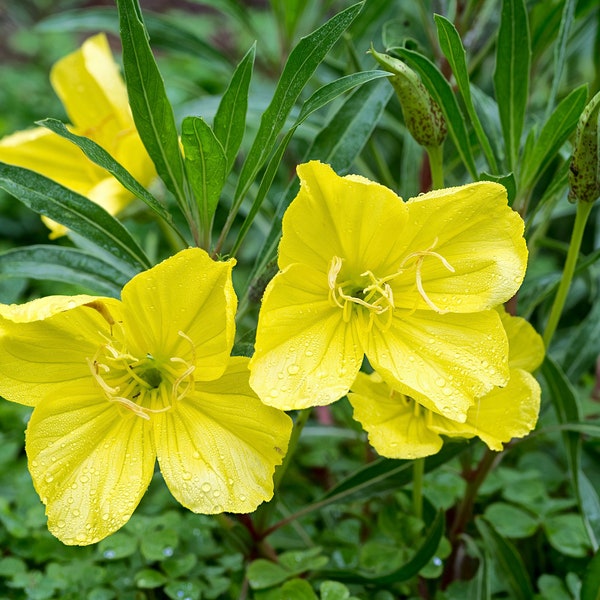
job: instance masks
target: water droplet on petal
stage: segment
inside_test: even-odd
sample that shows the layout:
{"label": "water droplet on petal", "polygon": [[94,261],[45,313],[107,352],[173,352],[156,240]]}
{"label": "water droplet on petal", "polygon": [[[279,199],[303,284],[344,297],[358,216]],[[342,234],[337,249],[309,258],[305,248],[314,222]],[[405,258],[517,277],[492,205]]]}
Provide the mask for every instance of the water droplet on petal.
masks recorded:
{"label": "water droplet on petal", "polygon": [[287,370],[290,375],[294,375],[298,373],[299,371],[299,366],[296,364],[292,364],[287,367]]}
{"label": "water droplet on petal", "polygon": [[201,490],[206,493],[210,492],[211,491],[211,487],[210,483],[206,482],[204,482],[201,486]]}

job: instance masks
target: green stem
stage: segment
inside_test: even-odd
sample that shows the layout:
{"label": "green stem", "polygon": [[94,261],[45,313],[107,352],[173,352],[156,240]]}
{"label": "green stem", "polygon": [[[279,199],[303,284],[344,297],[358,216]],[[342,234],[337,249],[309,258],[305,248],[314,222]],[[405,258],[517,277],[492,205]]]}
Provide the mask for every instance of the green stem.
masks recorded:
{"label": "green stem", "polygon": [[429,159],[432,182],[432,189],[440,189],[444,187],[443,162],[443,148],[442,144],[437,146],[430,146],[425,148],[427,152]]}
{"label": "green stem", "polygon": [[423,485],[424,465],[425,463],[423,458],[413,460],[413,506],[414,514],[418,519],[422,519],[423,501]]}
{"label": "green stem", "polygon": [[581,246],[585,226],[594,204],[590,202],[578,202],[577,204],[575,220],[568,252],[559,287],[555,297],[544,333],[543,338],[546,348],[548,348],[556,329],[566,301],[567,296],[573,277]]}

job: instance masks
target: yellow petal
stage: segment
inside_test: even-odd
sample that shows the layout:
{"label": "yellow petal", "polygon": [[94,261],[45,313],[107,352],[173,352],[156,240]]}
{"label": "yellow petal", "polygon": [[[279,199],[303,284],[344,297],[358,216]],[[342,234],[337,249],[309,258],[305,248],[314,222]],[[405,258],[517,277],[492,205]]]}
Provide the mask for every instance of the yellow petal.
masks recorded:
{"label": "yellow petal", "polygon": [[64,296],[55,295],[36,299],[24,304],[16,304],[6,305],[0,304],[0,317],[17,323],[43,320],[57,313],[72,309],[91,302],[103,300],[101,297],[86,295]]}
{"label": "yellow petal", "polygon": [[440,315],[432,311],[417,311],[413,313],[397,310],[391,326],[386,332],[375,329],[369,339],[366,354],[373,367],[385,377],[389,377],[399,382],[398,389],[427,407],[457,421],[464,421],[468,410],[476,398],[488,392],[493,386],[504,385],[508,378],[508,343],[498,313],[493,310],[470,314],[450,314]]}
{"label": "yellow petal", "polygon": [[98,34],[85,41],[81,48],[58,61],[53,67],[51,73],[51,83],[64,106],[72,123],[82,131],[89,130],[88,137],[92,137],[98,141],[102,138],[113,139],[118,131],[129,128],[132,123],[126,89],[104,34]]}
{"label": "yellow petal", "polygon": [[60,183],[66,187],[74,191],[86,196],[93,187],[107,175],[106,171],[93,164],[74,144],[45,128],[36,128],[15,133],[0,140],[0,160],[9,164],[32,170]]}
{"label": "yellow petal", "polygon": [[[84,304],[65,311],[64,299],[60,297],[46,303],[42,300],[34,301],[36,305],[29,315],[27,304],[21,311],[13,310],[14,321],[7,319],[0,320],[0,395],[10,401],[33,406],[46,397],[55,395],[57,386],[66,382],[92,380],[88,359],[92,362],[99,347],[106,343],[105,335],[109,335],[109,325],[100,311],[108,306],[115,319],[119,318],[119,302],[108,298],[95,301],[97,309]],[[86,298],[80,296],[73,299],[74,304]],[[24,319],[40,319],[28,322]]]}
{"label": "yellow petal", "polygon": [[204,250],[197,248],[189,248],[178,253],[149,270],[139,274],[126,284],[122,292],[127,340],[127,346],[132,354],[140,356],[150,353],[158,360],[168,361],[173,357],[180,357],[195,365],[194,378],[198,380],[207,381],[219,377],[225,370],[233,343],[235,328],[234,320],[237,303],[231,280],[231,271],[236,261],[217,262],[212,260]]}
{"label": "yellow petal", "polygon": [[247,513],[253,511],[261,502],[270,500],[273,494],[273,475],[275,467],[281,463],[286,451],[292,425],[291,419],[281,411],[262,404],[248,385],[248,358],[233,357],[224,375],[218,380],[206,383],[198,383],[194,392],[177,403],[172,411],[156,415],[154,419],[154,433],[161,472],[174,497],[184,506],[195,512],[209,514],[225,512]]}
{"label": "yellow petal", "polygon": [[[524,224],[520,216],[507,205],[506,189],[498,183],[480,182],[459,187],[437,190],[407,201],[409,216],[407,227],[399,241],[405,248],[403,274],[392,282],[396,306],[412,309],[436,307],[439,311],[472,312],[489,309],[508,300],[520,287],[526,269],[527,249],[523,235]],[[423,290],[431,304],[420,294],[415,294],[417,278],[420,278]]]}
{"label": "yellow petal", "polygon": [[34,409],[27,431],[26,446],[30,470],[35,487],[46,507],[49,530],[65,544],[84,545],[95,543],[117,530],[127,522],[148,486],[153,474],[155,459],[148,422],[115,403],[111,403],[88,386],[70,384],[49,397]]}
{"label": "yellow petal", "polygon": [[381,272],[385,275],[393,272],[400,256],[395,250],[397,237],[407,220],[407,209],[401,199],[388,188],[358,176],[340,177],[326,164],[313,161],[297,167],[301,183],[299,194],[286,211],[282,222],[283,234],[279,249],[279,265],[282,269],[294,262],[306,264],[324,272],[328,272],[332,258],[336,256],[343,259],[351,270]]}
{"label": "yellow petal", "polygon": [[375,373],[369,376],[359,372],[348,397],[354,409],[354,417],[368,433],[370,443],[380,455],[390,458],[405,459],[421,458],[437,453],[441,448],[443,443],[441,437],[427,427],[427,412],[416,405],[415,401],[394,390]]}
{"label": "yellow petal", "polygon": [[534,371],[540,366],[544,359],[545,353],[545,347],[542,338],[528,322],[524,318],[509,315],[502,307],[499,312],[508,337],[509,345],[509,364],[511,368],[523,369],[530,372]]}
{"label": "yellow petal", "polygon": [[362,363],[363,351],[354,321],[344,322],[342,310],[330,304],[328,299],[326,275],[303,265],[293,264],[275,276],[266,289],[259,317],[254,355],[250,363],[251,373],[250,384],[264,403],[285,410],[297,409],[332,403],[346,394]]}
{"label": "yellow petal", "polygon": [[469,408],[466,423],[459,423],[446,419],[439,415],[433,415],[431,428],[441,434],[456,437],[468,437],[478,436],[488,445],[490,449],[499,451],[503,449],[503,444],[508,442],[513,438],[523,437],[533,430],[538,419],[541,392],[539,384],[531,374],[520,369],[511,369],[510,380],[504,388],[496,388],[488,394],[478,400],[475,406]]}

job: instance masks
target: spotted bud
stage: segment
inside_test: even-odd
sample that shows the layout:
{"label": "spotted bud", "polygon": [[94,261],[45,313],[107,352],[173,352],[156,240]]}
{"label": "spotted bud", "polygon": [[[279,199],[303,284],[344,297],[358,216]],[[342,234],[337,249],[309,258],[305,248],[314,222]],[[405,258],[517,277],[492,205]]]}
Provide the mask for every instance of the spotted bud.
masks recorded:
{"label": "spotted bud", "polygon": [[372,46],[370,52],[383,69],[393,74],[390,81],[400,102],[406,126],[411,134],[418,143],[426,147],[435,147],[442,145],[447,133],[446,122],[439,106],[429,93],[421,81],[418,75],[403,62],[388,55],[376,52]]}
{"label": "spotted bud", "polygon": [[575,147],[570,165],[569,178],[570,190],[568,199],[572,202],[595,202],[600,196],[600,145],[599,141],[600,133],[599,123],[600,119],[600,92],[595,95],[582,112],[577,128]]}

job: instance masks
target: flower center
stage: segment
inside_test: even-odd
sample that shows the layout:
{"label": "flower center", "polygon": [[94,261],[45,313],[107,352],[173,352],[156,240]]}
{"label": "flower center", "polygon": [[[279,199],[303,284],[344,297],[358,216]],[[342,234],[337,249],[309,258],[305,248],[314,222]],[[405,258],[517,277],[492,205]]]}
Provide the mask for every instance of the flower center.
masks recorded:
{"label": "flower center", "polygon": [[433,257],[438,259],[451,273],[456,271],[443,256],[433,250],[437,243],[437,237],[431,246],[425,250],[414,252],[406,256],[399,266],[398,271],[383,277],[378,277],[370,270],[360,274],[358,278],[345,278],[340,275],[343,265],[343,259],[337,256],[332,257],[328,273],[329,301],[343,310],[343,317],[345,322],[349,321],[354,309],[363,313],[367,310],[369,317],[367,327],[370,331],[376,317],[386,314],[381,324],[384,329],[388,329],[391,324],[395,307],[393,291],[389,282],[413,266],[415,270],[415,283],[419,294],[430,308],[439,313],[446,312],[435,305],[425,292],[422,281],[422,266],[426,257]]}
{"label": "flower center", "polygon": [[90,371],[108,401],[118,403],[138,416],[147,420],[154,414],[169,411],[175,402],[186,396],[194,382],[193,373],[195,369],[195,348],[191,339],[180,330],[177,334],[191,345],[191,361],[178,357],[159,359],[148,353],[144,356],[137,357],[127,352],[123,344],[113,337],[106,338],[106,344],[99,347],[93,359],[87,359]]}

